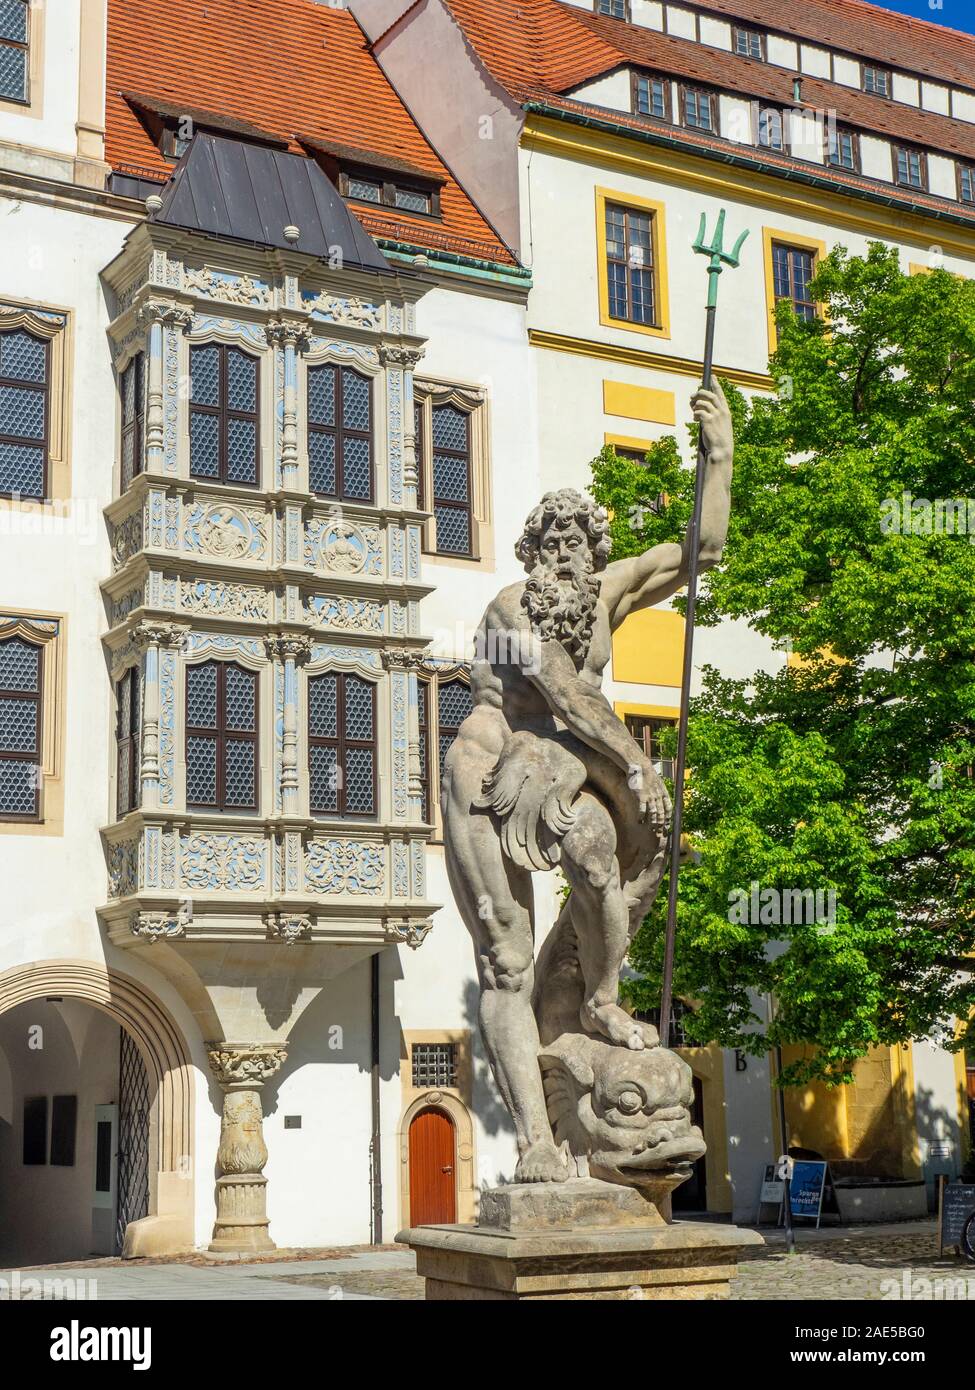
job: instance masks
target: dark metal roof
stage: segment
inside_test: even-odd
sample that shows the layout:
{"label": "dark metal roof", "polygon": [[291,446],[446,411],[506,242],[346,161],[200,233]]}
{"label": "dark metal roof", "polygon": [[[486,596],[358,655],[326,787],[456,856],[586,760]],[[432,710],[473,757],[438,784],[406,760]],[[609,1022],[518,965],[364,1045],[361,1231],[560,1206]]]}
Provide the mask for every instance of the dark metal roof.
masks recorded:
{"label": "dark metal roof", "polygon": [[[163,207],[151,217],[154,223],[262,246],[296,250],[315,257],[336,259],[338,247],[343,267],[390,271],[390,266],[313,159],[199,131],[178,164],[172,178],[162,191]],[[290,225],[300,228],[300,238],[295,244],[285,239],[284,228]]]}

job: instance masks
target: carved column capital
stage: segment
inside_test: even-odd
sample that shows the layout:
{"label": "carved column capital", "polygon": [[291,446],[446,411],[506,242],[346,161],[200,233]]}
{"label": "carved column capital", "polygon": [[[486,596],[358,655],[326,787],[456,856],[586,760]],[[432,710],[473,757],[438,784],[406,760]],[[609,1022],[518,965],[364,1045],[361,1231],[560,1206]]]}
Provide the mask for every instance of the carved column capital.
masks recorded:
{"label": "carved column capital", "polygon": [[292,660],[299,664],[310,658],[312,647],[312,638],[310,634],[299,632],[279,632],[268,634],[264,639],[268,655],[270,659]]}
{"label": "carved column capital", "polygon": [[411,919],[387,920],[385,927],[385,934],[387,941],[399,944],[404,944],[413,950],[417,950],[433,928],[432,922],[427,919]]}
{"label": "carved column capital", "polygon": [[386,647],[381,650],[381,658],[384,669],[389,670],[418,671],[422,669],[424,658],[424,652],[412,649],[397,647]]}
{"label": "carved column capital", "polygon": [[192,310],[188,307],[167,301],[148,299],[141,302],[136,312],[139,324],[143,327],[148,327],[155,323],[178,328],[186,332],[192,325],[194,315]]}
{"label": "carved column capital", "polygon": [[311,327],[306,320],[271,319],[265,326],[265,332],[269,343],[275,346],[292,348],[299,353],[307,349],[312,339]]}
{"label": "carved column capital", "polygon": [[215,1042],[207,1045],[208,1062],[216,1080],[224,1087],[234,1086],[239,1089],[257,1090],[279,1070],[287,1056],[287,1044],[241,1044],[222,1042]]}
{"label": "carved column capital", "polygon": [[152,646],[176,649],[181,647],[189,629],[171,623],[146,620],[135,624],[130,632],[130,639],[136,648],[143,651]]}
{"label": "carved column capital", "polygon": [[145,940],[152,944],[160,940],[170,940],[185,936],[185,930],[191,916],[181,907],[175,911],[143,911],[133,914],[130,924],[132,935]]}
{"label": "carved column capital", "polygon": [[398,367],[405,370],[413,370],[424,354],[424,349],[410,345],[394,343],[383,343],[378,348],[379,358],[382,365],[389,367]]}

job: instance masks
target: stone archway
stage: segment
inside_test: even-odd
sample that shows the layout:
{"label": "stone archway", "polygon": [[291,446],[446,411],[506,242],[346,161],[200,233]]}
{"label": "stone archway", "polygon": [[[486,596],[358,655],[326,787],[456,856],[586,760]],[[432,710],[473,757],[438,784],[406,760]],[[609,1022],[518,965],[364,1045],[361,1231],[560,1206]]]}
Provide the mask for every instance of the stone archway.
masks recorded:
{"label": "stone archway", "polygon": [[456,1180],[456,1219],[460,1224],[473,1223],[476,1219],[476,1196],[473,1119],[466,1105],[456,1096],[446,1091],[427,1090],[417,1094],[401,1115],[398,1135],[400,1155],[400,1226],[405,1229],[412,1224],[410,1215],[409,1136],[411,1123],[421,1111],[435,1109],[444,1112],[453,1125],[455,1138]]}
{"label": "stone archway", "polygon": [[128,1225],[123,1253],[128,1257],[167,1253],[193,1248],[194,1236],[193,1074],[189,1051],[180,1030],[155,996],[135,979],[95,963],[76,960],[39,961],[0,972],[0,1014],[37,998],[59,996],[80,1000],[108,1014],[126,1030],[136,1042],[156,1096],[157,1146],[149,1216]]}

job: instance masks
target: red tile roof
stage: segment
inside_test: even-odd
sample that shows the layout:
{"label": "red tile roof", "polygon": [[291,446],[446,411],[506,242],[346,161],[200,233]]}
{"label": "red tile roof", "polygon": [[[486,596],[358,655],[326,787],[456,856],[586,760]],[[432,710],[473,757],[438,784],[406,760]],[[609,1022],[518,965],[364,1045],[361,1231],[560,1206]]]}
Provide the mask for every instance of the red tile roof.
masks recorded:
{"label": "red tile roof", "polygon": [[[570,96],[574,88],[624,65],[646,68],[770,103],[792,107],[792,74],[784,69],[608,17],[556,0],[444,0],[489,72],[518,99],[547,101],[567,111],[585,109],[638,129],[662,129],[679,141],[747,154],[752,147],[683,131],[625,113],[601,111]],[[975,126],[805,75],[802,84],[803,105],[821,110],[835,109],[839,122],[893,139],[944,151],[975,162]],[[916,41],[933,72],[964,72],[967,83],[975,86],[975,38],[915,20],[911,29],[899,30],[887,22],[906,19],[855,0],[828,0],[829,15],[843,19],[833,34],[816,27],[828,7],[822,0],[804,0],[790,26],[839,44],[839,34],[865,33],[875,16],[874,38],[900,32],[912,46],[901,51],[913,53]],[[943,209],[945,201],[900,190],[896,187],[805,161],[776,157],[763,150],[760,158],[771,167],[780,165],[810,173],[823,172],[838,185],[884,190],[889,196]],[[774,27],[771,16],[782,14],[781,0],[710,0],[706,8]],[[957,215],[975,218],[975,209],[958,204]],[[814,17],[805,26],[806,10]]]}
{"label": "red tile roof", "polygon": [[294,153],[303,153],[297,134],[397,159],[444,182],[441,197],[443,222],[425,220],[385,208],[374,211],[356,206],[355,213],[371,235],[476,259],[513,264],[515,259],[430,146],[384,76],[352,14],[309,0],[108,0],[106,158],[115,169],[161,178],[171,173],[173,165],[162,156],[122,92],[131,92],[185,109],[215,111],[281,138]]}

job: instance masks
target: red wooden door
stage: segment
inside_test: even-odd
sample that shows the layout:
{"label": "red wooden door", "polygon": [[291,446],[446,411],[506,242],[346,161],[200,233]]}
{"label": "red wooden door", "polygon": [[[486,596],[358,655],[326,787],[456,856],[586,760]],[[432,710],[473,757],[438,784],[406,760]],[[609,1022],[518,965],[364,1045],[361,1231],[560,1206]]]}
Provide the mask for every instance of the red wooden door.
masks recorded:
{"label": "red wooden door", "polygon": [[421,1111],[411,1122],[409,1134],[410,1226],[453,1223],[456,1219],[455,1184],[455,1141],[453,1124],[443,1111],[431,1108]]}

